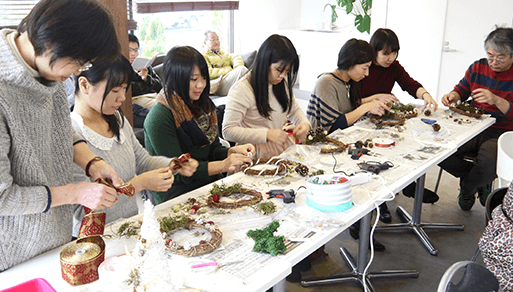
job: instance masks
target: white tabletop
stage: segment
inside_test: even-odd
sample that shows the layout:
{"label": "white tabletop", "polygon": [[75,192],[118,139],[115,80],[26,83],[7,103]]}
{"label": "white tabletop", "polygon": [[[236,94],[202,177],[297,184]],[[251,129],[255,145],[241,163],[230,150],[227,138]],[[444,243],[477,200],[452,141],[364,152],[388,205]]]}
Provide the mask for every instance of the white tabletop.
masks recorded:
{"label": "white tabletop", "polygon": [[[295,173],[283,179],[254,177],[239,173],[224,178],[222,182],[228,185],[241,181],[244,187],[252,188],[264,193],[271,189],[296,189],[296,203],[286,205],[279,199],[270,199],[278,206],[279,212],[272,218],[280,221],[282,226],[315,233],[312,237],[285,254],[274,258],[270,255],[257,255],[265,260],[258,264],[260,268],[253,275],[239,276],[220,270],[207,276],[188,273],[180,275],[187,286],[210,291],[264,291],[283,280],[291,271],[291,267],[336,236],[373,209],[376,205],[387,199],[456,151],[458,147],[494,123],[495,119],[487,117],[478,120],[469,118],[470,123],[459,124],[445,117],[449,115],[443,108],[432,116],[426,117],[421,114],[417,117],[407,121],[405,130],[401,132],[391,128],[378,130],[367,122],[360,122],[354,127],[333,133],[332,136],[346,143],[351,143],[369,138],[389,138],[395,140],[395,146],[390,148],[371,148],[371,156],[365,154],[358,160],[352,160],[347,152],[335,154],[319,154],[316,146],[294,145],[280,156],[306,164],[311,168],[324,169],[326,173],[333,173],[334,157],[337,159],[336,170],[349,174],[360,171],[357,164],[366,161],[390,161],[395,165],[391,168],[383,171],[369,183],[352,187],[353,201],[354,205],[349,210],[338,213],[323,213],[307,206],[306,201],[306,190],[297,188],[306,185],[306,180]],[[73,288],[61,278],[59,254],[63,247],[59,247],[1,273],[0,274],[0,289],[10,287],[33,278],[44,278],[58,291],[102,291],[102,284],[108,283],[109,278],[102,278],[94,283]],[[241,209],[224,216],[211,214],[223,233],[222,247],[225,248],[236,241],[249,245],[252,241],[243,235],[248,229],[263,228],[271,219],[266,220],[261,216],[255,216],[252,221],[236,215],[245,210]],[[208,185],[155,207],[157,217],[168,215],[175,204],[185,202],[189,197],[198,198],[207,197],[212,186]],[[135,239],[106,239],[106,259],[125,253],[125,245],[130,251],[135,246]],[[420,121],[421,118],[436,119],[442,126],[442,131],[435,133],[430,126]],[[237,225],[237,220],[245,222],[258,222],[244,230],[232,229],[233,225]],[[174,255],[171,260],[187,269],[190,260]],[[116,229],[121,222],[107,226],[106,233]],[[236,222],[222,222],[224,218],[230,218]],[[143,216],[139,215],[128,220],[134,220]],[[249,254],[248,259],[256,256]],[[223,223],[228,230],[223,230]],[[201,258],[208,258],[208,254]]]}

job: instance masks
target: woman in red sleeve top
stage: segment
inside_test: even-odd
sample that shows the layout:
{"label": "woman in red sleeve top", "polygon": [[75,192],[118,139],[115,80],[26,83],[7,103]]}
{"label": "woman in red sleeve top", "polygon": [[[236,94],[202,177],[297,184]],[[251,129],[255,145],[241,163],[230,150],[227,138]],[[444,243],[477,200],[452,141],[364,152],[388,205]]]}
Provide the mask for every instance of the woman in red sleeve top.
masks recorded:
{"label": "woman in red sleeve top", "polygon": [[[438,104],[423,86],[409,75],[397,60],[398,52],[400,48],[399,42],[396,34],[391,29],[380,28],[375,31],[370,40],[370,44],[374,49],[376,55],[374,61],[369,69],[369,75],[361,81],[361,98],[367,102],[376,99],[387,103],[391,98],[397,102],[400,101],[391,93],[392,89],[396,82],[400,85],[403,90],[408,92],[412,97],[424,100],[424,108],[430,108],[434,111],[436,111]],[[437,194],[425,188],[423,202],[426,203],[435,203],[439,198]],[[390,213],[384,203],[381,207],[382,216],[380,216],[381,221],[390,223],[391,219]],[[414,197],[415,187],[415,182],[403,189],[403,194],[408,197]]]}

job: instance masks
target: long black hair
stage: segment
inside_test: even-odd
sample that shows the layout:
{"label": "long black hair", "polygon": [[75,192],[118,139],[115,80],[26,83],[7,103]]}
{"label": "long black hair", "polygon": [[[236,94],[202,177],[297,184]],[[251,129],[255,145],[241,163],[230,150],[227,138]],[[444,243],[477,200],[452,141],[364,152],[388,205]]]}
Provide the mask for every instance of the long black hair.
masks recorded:
{"label": "long black hair", "polygon": [[[367,42],[363,40],[359,40],[352,38],[345,43],[342,47],[339,52],[337,64],[337,70],[348,70],[355,65],[367,63],[373,61],[375,56],[374,50],[371,45]],[[349,80],[350,90],[350,99],[354,106],[359,106],[361,102],[360,83],[351,79]]]}
{"label": "long black hair", "polygon": [[118,42],[112,15],[100,1],[92,0],[43,0],[38,2],[28,15],[20,23],[17,29],[19,33],[27,32],[30,41],[34,48],[36,57],[41,55],[49,49],[53,54],[50,61],[51,66],[57,59],[68,57],[83,63],[94,61],[109,61],[122,51]]}
{"label": "long black hair", "polygon": [[292,99],[293,93],[292,88],[296,81],[299,67],[299,58],[295,48],[292,43],[287,37],[274,34],[267,38],[259,48],[250,78],[250,83],[254,92],[258,111],[261,116],[269,119],[272,110],[269,104],[269,69],[272,63],[282,63],[285,68],[290,65],[291,67],[287,75],[287,79],[272,87],[273,92],[282,108],[283,112],[290,111],[292,104]]}
{"label": "long black hair", "polygon": [[[118,54],[114,59],[109,62],[93,62],[93,66],[89,70],[83,71],[80,75],[75,77],[75,93],[80,92],[79,83],[79,77],[85,77],[93,86],[105,80],[107,81],[100,109],[102,109],[105,99],[112,89],[124,85],[122,84],[127,84],[127,91],[136,74],[128,60],[122,54]],[[120,136],[120,128],[123,127],[124,121],[122,110],[119,107],[118,111],[122,119],[118,119],[115,115],[106,115],[101,112],[102,116],[107,122],[110,128],[119,140]]]}
{"label": "long black hair", "polygon": [[[175,46],[168,52],[164,61],[164,92],[169,105],[171,102],[171,96],[176,95],[181,98],[195,116],[199,115],[203,112],[211,112],[213,109],[213,105],[210,101],[209,93],[210,91],[210,80],[207,63],[203,55],[191,46]],[[201,76],[206,79],[206,86],[197,102],[191,102],[189,93],[191,77],[193,73],[195,64],[199,68]]]}

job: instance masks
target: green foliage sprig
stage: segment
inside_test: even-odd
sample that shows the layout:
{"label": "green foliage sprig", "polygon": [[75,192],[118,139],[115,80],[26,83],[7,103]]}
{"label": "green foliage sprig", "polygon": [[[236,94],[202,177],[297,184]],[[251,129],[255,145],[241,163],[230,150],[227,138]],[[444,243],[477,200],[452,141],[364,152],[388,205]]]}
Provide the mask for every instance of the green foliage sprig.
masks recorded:
{"label": "green foliage sprig", "polygon": [[[122,237],[124,236],[128,238],[132,236],[134,236],[138,234],[141,227],[141,223],[139,222],[128,221],[128,222],[123,223],[114,234],[113,236],[117,236]],[[112,236],[104,235],[108,238]]]}
{"label": "green foliage sprig", "polygon": [[284,243],[284,236],[274,236],[273,234],[279,226],[279,221],[273,221],[270,225],[266,227],[262,230],[257,229],[255,230],[249,230],[246,235],[250,237],[256,242],[253,248],[253,252],[267,252],[274,256],[276,256],[279,252],[283,252],[287,249]]}

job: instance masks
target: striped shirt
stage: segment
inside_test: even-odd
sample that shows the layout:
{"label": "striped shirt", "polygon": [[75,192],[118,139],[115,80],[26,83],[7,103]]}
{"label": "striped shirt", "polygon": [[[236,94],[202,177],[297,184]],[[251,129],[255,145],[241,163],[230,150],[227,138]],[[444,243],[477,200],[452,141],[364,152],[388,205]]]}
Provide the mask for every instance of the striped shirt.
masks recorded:
{"label": "striped shirt", "polygon": [[508,70],[504,72],[496,72],[491,69],[486,58],[483,58],[473,63],[467,70],[464,77],[460,81],[453,89],[460,95],[462,101],[467,100],[473,90],[480,88],[485,88],[489,90],[494,94],[509,101],[510,107],[508,111],[504,114],[494,105],[482,103],[476,101],[472,101],[473,105],[482,109],[497,119],[496,123],[489,128],[504,130],[513,130],[513,114],[511,107],[513,100],[513,66]]}
{"label": "striped shirt", "polygon": [[314,130],[317,127],[322,127],[330,132],[332,132],[337,129],[343,129],[349,127],[345,115],[345,114],[352,111],[356,108],[349,99],[349,85],[331,73],[323,73],[318,79],[315,85],[310,98],[307,111],[307,116]]}

